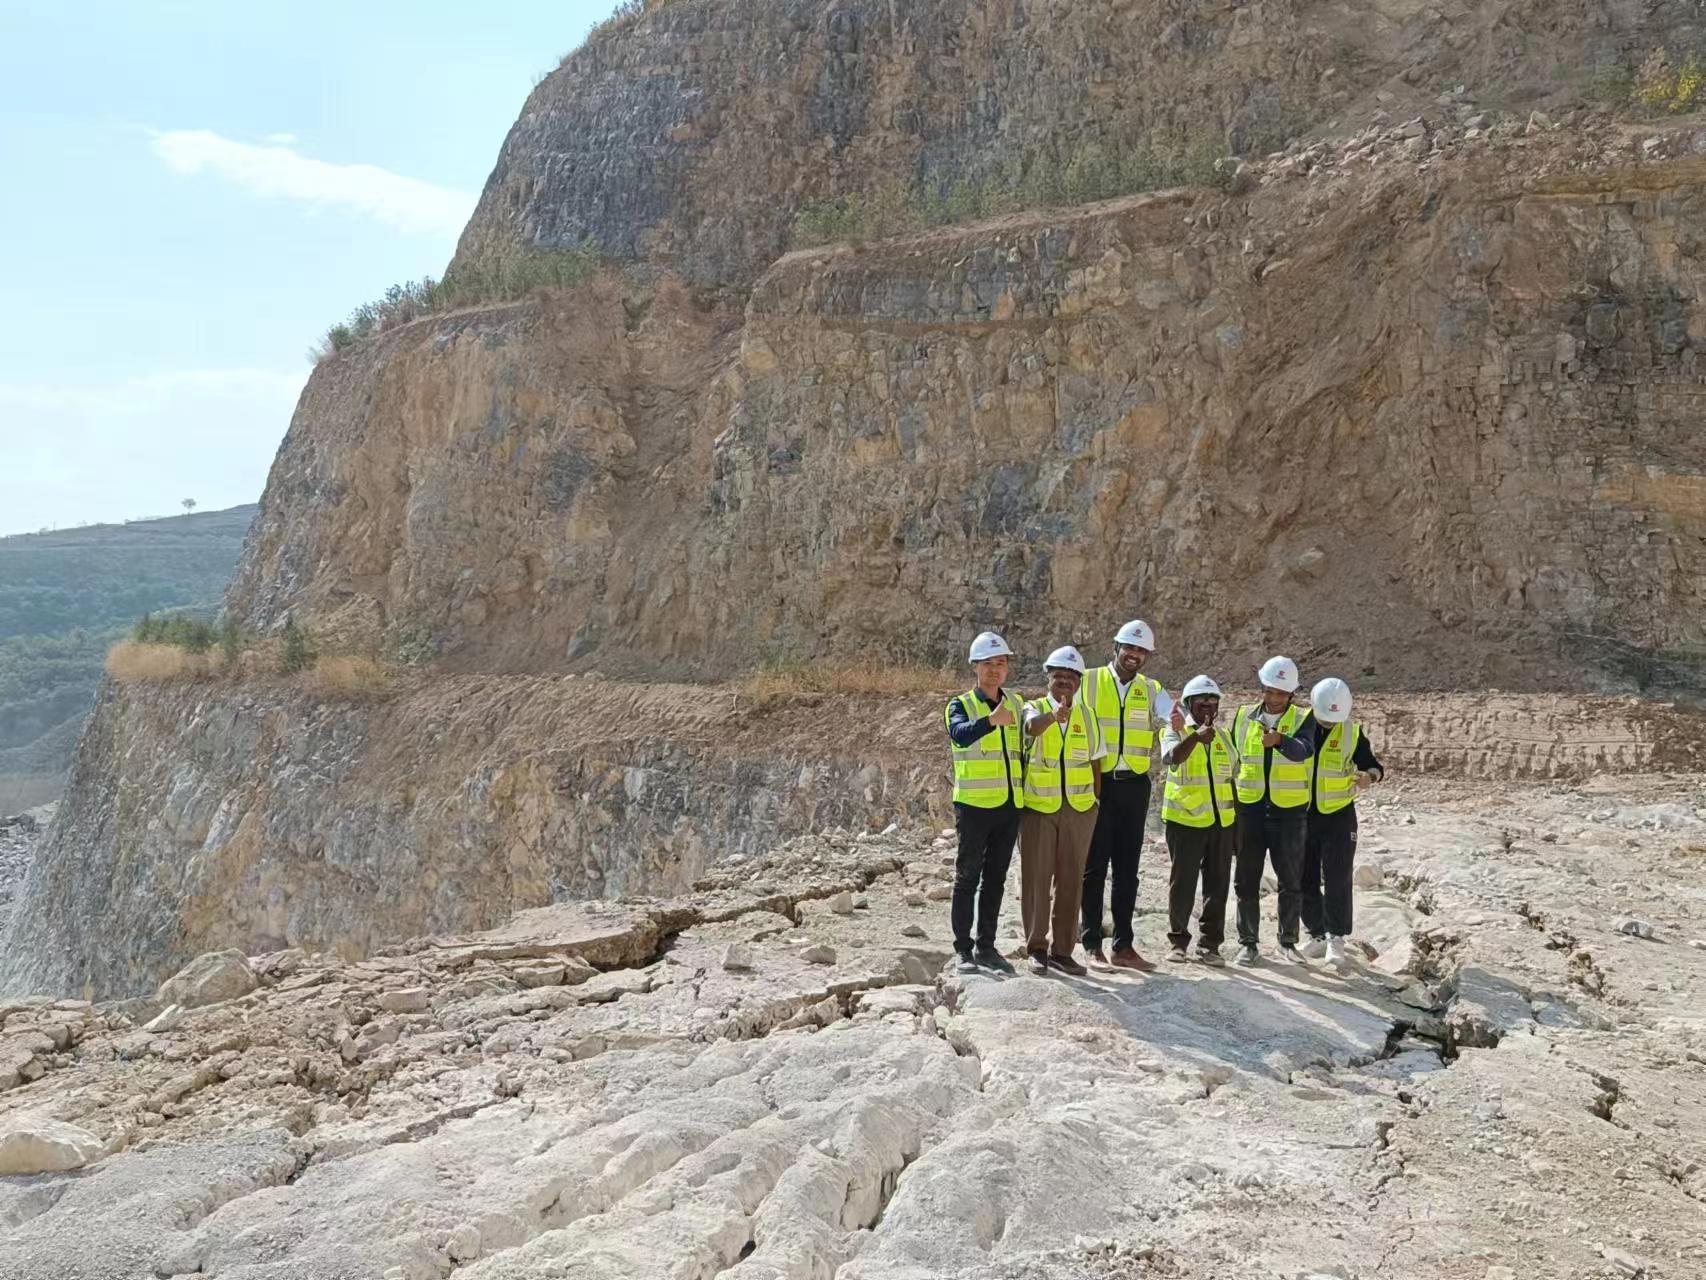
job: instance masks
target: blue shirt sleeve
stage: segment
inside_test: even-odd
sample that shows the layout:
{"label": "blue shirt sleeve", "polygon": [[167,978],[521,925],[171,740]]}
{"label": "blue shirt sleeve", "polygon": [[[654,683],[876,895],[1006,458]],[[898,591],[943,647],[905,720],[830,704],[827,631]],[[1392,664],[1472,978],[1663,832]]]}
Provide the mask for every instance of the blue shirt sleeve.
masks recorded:
{"label": "blue shirt sleeve", "polygon": [[1315,718],[1311,712],[1304,720],[1295,734],[1283,738],[1275,749],[1289,761],[1301,763],[1313,757],[1319,748],[1317,738],[1318,732]]}
{"label": "blue shirt sleeve", "polygon": [[950,702],[948,712],[948,733],[954,745],[960,747],[969,747],[991,732],[988,714],[973,720],[967,713],[964,699],[957,697]]}

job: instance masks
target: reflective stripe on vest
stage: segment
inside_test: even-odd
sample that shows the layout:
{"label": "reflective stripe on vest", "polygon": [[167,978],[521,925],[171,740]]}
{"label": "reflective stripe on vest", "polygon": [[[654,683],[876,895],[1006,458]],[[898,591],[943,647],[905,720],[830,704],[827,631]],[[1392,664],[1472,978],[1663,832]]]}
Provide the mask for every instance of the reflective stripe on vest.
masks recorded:
{"label": "reflective stripe on vest", "polygon": [[1320,747],[1315,761],[1314,784],[1315,807],[1324,815],[1338,812],[1356,800],[1355,785],[1357,771],[1354,758],[1360,735],[1359,727],[1352,722],[1333,725]]}
{"label": "reflective stripe on vest", "polygon": [[[1265,780],[1262,769],[1269,753],[1260,740],[1266,730],[1256,716],[1259,706],[1245,706],[1236,713],[1233,732],[1240,758],[1237,783],[1237,796],[1240,803],[1255,804],[1262,801],[1265,793],[1275,806],[1281,808],[1304,807],[1309,801],[1314,761],[1296,762],[1289,760],[1276,750],[1272,751]],[[1287,735],[1294,734],[1302,718],[1299,707],[1289,706],[1276,725],[1277,731]]]}
{"label": "reflective stripe on vest", "polygon": [[1150,772],[1155,736],[1151,721],[1151,711],[1154,683],[1139,672],[1127,687],[1124,704],[1120,699],[1117,678],[1109,667],[1096,668],[1091,677],[1090,704],[1095,710],[1102,739],[1112,747],[1110,756],[1104,758],[1104,773],[1119,768],[1142,774]]}
{"label": "reflective stripe on vest", "polygon": [[[1023,807],[1023,745],[1022,728],[1024,704],[1016,695],[1004,695],[1003,704],[1014,714],[1014,723],[991,731],[966,748],[951,744],[954,777],[953,802],[980,808],[996,808],[1006,803],[1010,795],[1016,807]],[[955,702],[960,703],[969,719],[978,720],[978,691],[974,689],[958,696],[945,706],[944,719],[951,725],[951,712]]]}
{"label": "reflective stripe on vest", "polygon": [[[1235,817],[1233,780],[1234,768],[1231,737],[1223,730],[1217,730],[1206,751],[1199,742],[1180,765],[1168,764],[1163,804],[1163,821],[1195,828],[1210,828],[1218,821],[1221,827],[1231,827]],[[1214,774],[1211,787],[1209,768],[1211,755]]]}
{"label": "reflective stripe on vest", "polygon": [[[1040,735],[1031,740],[1024,771],[1024,808],[1051,814],[1060,810],[1063,796],[1072,808],[1083,813],[1095,805],[1094,768],[1090,758],[1096,741],[1094,728],[1081,698],[1075,697],[1066,733],[1054,722]],[[1028,704],[1052,715],[1052,710],[1046,698]]]}

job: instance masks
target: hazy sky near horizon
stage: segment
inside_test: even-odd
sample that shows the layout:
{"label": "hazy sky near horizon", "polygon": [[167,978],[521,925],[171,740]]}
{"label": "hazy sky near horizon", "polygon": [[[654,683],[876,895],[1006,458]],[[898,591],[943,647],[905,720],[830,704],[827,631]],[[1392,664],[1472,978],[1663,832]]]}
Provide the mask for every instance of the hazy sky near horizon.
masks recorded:
{"label": "hazy sky near horizon", "polygon": [[614,0],[521,0],[474,8],[441,0],[388,0],[362,5],[316,0],[156,0],[145,3],[0,2],[0,145],[9,189],[0,204],[0,242],[10,246],[0,282],[0,534],[177,513],[185,497],[210,510],[256,500],[309,368],[305,352],[330,324],[397,281],[440,274],[532,83],[613,7]]}

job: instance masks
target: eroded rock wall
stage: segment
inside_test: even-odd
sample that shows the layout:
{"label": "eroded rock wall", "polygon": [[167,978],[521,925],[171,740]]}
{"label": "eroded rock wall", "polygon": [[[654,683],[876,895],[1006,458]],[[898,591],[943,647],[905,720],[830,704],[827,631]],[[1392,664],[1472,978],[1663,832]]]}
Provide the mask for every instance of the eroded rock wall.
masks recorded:
{"label": "eroded rock wall", "polygon": [[729,691],[687,687],[597,686],[593,681],[469,678],[430,682],[376,704],[324,703],[284,689],[107,685],[84,737],[67,799],[23,886],[0,956],[0,990],[126,995],[148,990],[194,954],[232,946],[250,952],[302,945],[362,957],[387,940],[499,925],[517,910],[567,899],[684,892],[710,865],[752,854],[800,832],[921,820],[942,807],[939,762],[865,736],[857,752],[779,732],[781,717],[737,718]]}
{"label": "eroded rock wall", "polygon": [[[107,686],[83,742],[69,794],[27,876],[0,953],[0,993],[117,996],[146,993],[194,955],[233,947],[249,954],[299,946],[359,958],[399,939],[495,927],[520,910],[568,900],[685,893],[708,872],[740,880],[741,867],[785,839],[837,827],[861,831],[951,823],[939,699],[803,695],[760,707],[729,687],[628,685],[582,678],[451,676],[430,675],[376,703],[328,703],[270,685]],[[1394,779],[1565,779],[1699,767],[1706,761],[1706,721],[1646,700],[1499,695],[1359,700],[1359,715]]]}
{"label": "eroded rock wall", "polygon": [[316,373],[281,455],[231,603],[256,626],[276,626],[288,610],[321,631],[375,635],[399,618],[428,627],[453,665],[488,670],[616,669],[632,676],[728,674],[761,662],[865,657],[956,665],[970,634],[998,624],[1033,657],[1066,639],[1094,646],[1116,618],[1143,613],[1168,651],[1205,670],[1278,649],[1376,686],[1628,686],[1627,654],[1698,648],[1706,563],[1706,459],[1698,440],[1706,263],[1696,237],[1706,185],[1699,161],[1534,178],[1485,151],[1416,169],[1398,164],[1343,182],[1335,199],[1304,183],[1238,197],[1180,192],[1018,217],[868,246],[789,254],[758,283],[741,319],[672,282],[642,288],[610,279],[549,299],[418,323]]}
{"label": "eroded rock wall", "polygon": [[592,247],[624,259],[649,258],[679,270],[698,287],[749,286],[787,246],[796,213],[811,203],[850,194],[930,200],[1002,177],[1095,170],[1153,139],[1225,144],[1240,155],[1262,154],[1358,106],[1382,86],[1427,94],[1464,82],[1512,104],[1534,103],[1614,57],[1698,35],[1700,14],[1687,0],[1644,6],[1621,0],[1524,0],[1500,6],[1396,0],[1354,8],[1319,0],[1272,0],[1207,9],[1188,0],[946,0],[921,6],[857,0],[672,0],[597,32],[536,87],[507,138],[458,251],[466,266],[526,248]]}

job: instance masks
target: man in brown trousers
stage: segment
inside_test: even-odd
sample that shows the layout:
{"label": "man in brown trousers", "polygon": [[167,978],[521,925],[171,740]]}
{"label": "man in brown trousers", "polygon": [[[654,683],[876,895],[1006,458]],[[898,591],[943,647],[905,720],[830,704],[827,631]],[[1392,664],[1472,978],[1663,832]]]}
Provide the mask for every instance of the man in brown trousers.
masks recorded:
{"label": "man in brown trousers", "polygon": [[1052,652],[1045,664],[1049,695],[1026,705],[1025,731],[1029,742],[1024,778],[1024,803],[1020,829],[1021,907],[1030,971],[1041,976],[1051,967],[1078,977],[1088,971],[1073,958],[1084,869],[1095,822],[1101,779],[1094,762],[1106,753],[1094,712],[1079,697],[1086,665],[1076,649],[1067,645]]}

